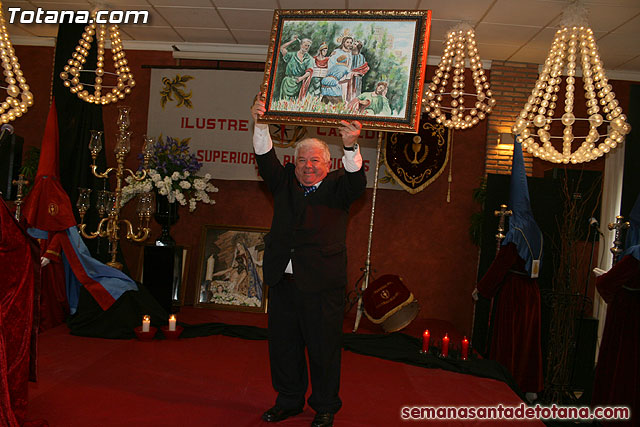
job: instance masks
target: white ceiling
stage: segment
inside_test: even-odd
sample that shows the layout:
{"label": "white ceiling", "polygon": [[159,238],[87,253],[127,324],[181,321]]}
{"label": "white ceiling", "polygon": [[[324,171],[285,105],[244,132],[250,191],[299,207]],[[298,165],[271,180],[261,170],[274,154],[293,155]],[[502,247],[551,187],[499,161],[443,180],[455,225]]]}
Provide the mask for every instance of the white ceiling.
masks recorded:
{"label": "white ceiling", "polygon": [[[484,60],[504,60],[542,64],[548,52],[563,9],[573,1],[567,0],[324,0],[320,2],[313,0],[110,0],[99,3],[93,0],[66,0],[62,1],[42,0],[8,0],[2,2],[5,19],[9,22],[8,7],[18,7],[24,10],[92,10],[97,4],[102,9],[149,10],[151,18],[147,25],[121,25],[125,49],[146,49],[208,52],[221,58],[265,60],[274,9],[315,9],[319,8],[348,9],[432,9],[432,27],[429,47],[430,63],[436,63],[443,50],[443,40],[448,29],[463,21],[475,27],[480,57]],[[640,80],[640,0],[583,0],[583,4],[589,11],[589,21],[595,34],[601,57],[609,78]],[[58,28],[52,24],[14,24],[7,25],[13,44],[52,44]]]}

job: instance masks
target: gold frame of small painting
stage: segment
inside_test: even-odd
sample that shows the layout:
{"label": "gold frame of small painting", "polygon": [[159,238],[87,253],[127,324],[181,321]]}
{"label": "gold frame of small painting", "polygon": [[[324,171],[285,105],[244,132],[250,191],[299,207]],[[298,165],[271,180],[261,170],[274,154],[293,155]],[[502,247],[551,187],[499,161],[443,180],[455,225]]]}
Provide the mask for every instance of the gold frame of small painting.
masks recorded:
{"label": "gold frame of small painting", "polygon": [[275,10],[264,76],[261,90],[265,98],[266,112],[259,122],[311,126],[325,126],[338,125],[341,120],[359,120],[365,129],[410,132],[417,132],[419,125],[431,21],[431,10]]}

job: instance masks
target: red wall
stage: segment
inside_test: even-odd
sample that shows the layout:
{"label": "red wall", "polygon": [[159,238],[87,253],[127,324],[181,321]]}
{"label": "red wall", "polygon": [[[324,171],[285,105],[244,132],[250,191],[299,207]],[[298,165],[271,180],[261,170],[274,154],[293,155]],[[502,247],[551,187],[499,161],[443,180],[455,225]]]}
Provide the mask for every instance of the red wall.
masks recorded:
{"label": "red wall", "polygon": [[[486,121],[467,131],[456,131],[453,140],[453,180],[451,186],[451,203],[446,202],[448,168],[434,183],[418,194],[412,195],[404,191],[378,190],[371,259],[373,275],[398,274],[418,299],[422,307],[419,317],[448,320],[463,333],[469,334],[473,307],[470,295],[475,283],[478,249],[470,242],[468,230],[471,214],[480,209],[472,200],[472,189],[477,187],[484,170]],[[272,217],[272,202],[264,185],[260,182],[218,180],[214,183],[221,189],[215,196],[216,206],[199,205],[193,214],[181,208],[179,221],[172,229],[172,235],[180,245],[189,246],[191,253],[185,303],[193,304],[199,265],[201,231],[204,224],[268,227]],[[17,46],[16,50],[27,79],[36,97],[35,106],[15,124],[16,132],[25,137],[26,145],[40,145],[49,102],[53,48]],[[132,153],[139,151],[146,125],[150,70],[142,66],[179,66],[169,52],[128,50],[126,54],[138,85],[122,103],[132,106]],[[349,278],[352,289],[365,264],[371,208],[372,191],[368,190],[365,196],[353,206],[347,243],[349,252]],[[112,105],[104,107],[105,138],[109,167],[114,163],[112,152],[117,107]],[[136,279],[142,246],[122,242],[122,249],[132,274]],[[214,61],[185,61],[180,65],[210,67],[219,65]],[[130,155],[127,167],[137,168],[136,156]],[[124,211],[125,217],[132,217],[133,206],[127,206]],[[159,227],[154,225],[153,238],[159,236]],[[249,146],[251,141],[248,135],[246,141],[237,142]],[[252,99],[247,99],[247,117]],[[262,69],[262,64],[255,64],[256,69]]]}
{"label": "red wall", "polygon": [[34,95],[34,105],[30,107],[26,114],[12,123],[16,133],[24,138],[25,148],[29,146],[40,146],[46,120],[50,105],[53,62],[53,48],[49,47],[19,46],[14,46],[20,65],[31,91]]}

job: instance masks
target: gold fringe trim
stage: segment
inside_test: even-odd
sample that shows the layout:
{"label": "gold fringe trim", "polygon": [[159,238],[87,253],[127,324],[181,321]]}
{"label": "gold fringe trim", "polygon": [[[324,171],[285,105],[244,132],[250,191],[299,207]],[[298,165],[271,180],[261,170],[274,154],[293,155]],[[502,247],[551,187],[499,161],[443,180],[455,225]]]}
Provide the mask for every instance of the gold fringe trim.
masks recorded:
{"label": "gold fringe trim", "polygon": [[406,300],[401,304],[390,311],[386,314],[380,319],[375,319],[370,316],[368,312],[367,314],[366,307],[364,311],[369,320],[376,324],[379,324],[383,322],[396,313],[411,303],[415,300],[414,296],[411,292],[410,295],[408,299]]}

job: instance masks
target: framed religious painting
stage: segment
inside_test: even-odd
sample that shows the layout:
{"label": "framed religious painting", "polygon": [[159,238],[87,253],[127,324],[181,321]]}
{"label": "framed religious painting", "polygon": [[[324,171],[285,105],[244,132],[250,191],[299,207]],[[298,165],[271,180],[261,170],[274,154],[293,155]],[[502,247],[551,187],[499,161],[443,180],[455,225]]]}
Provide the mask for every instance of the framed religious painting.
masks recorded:
{"label": "framed religious painting", "polygon": [[199,264],[198,286],[196,286],[195,306],[229,310],[256,312],[266,312],[266,289],[263,279],[262,264],[264,252],[264,237],[268,230],[260,228],[218,226],[208,225],[203,228],[201,243],[201,252]]}
{"label": "framed religious painting", "polygon": [[424,77],[426,67],[431,15],[431,11],[379,10],[275,10],[270,42],[261,92],[265,98],[266,111],[260,122],[313,126],[325,126],[338,125],[341,120],[359,120],[365,129],[408,132],[417,132],[419,127]]}

